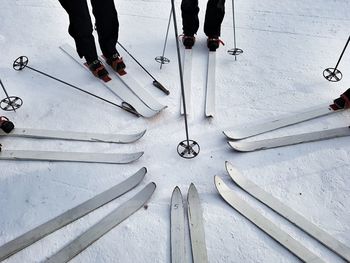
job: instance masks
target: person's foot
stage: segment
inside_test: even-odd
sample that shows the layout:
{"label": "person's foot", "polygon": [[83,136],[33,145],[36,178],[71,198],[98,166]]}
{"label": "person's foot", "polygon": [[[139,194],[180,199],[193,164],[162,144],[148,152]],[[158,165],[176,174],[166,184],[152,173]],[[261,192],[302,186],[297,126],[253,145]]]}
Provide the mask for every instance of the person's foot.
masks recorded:
{"label": "person's foot", "polygon": [[126,73],[124,71],[124,70],[126,66],[124,62],[123,61],[122,56],[121,58],[118,52],[111,56],[112,57],[106,58],[107,65],[108,63],[113,69],[115,71],[120,74]]}
{"label": "person's foot", "polygon": [[215,37],[208,37],[207,42],[207,47],[208,47],[210,51],[216,51],[217,47],[218,49],[220,44],[221,44],[225,45],[224,44],[219,38],[220,37],[213,36]]}
{"label": "person's foot", "polygon": [[182,42],[186,49],[191,49],[195,43],[195,37],[192,35],[185,35],[185,33],[182,37]]}
{"label": "person's foot", "polygon": [[108,76],[108,72],[102,63],[97,59],[89,63],[87,63],[87,64],[90,70],[93,74],[95,76],[101,79],[106,78],[104,77]]}

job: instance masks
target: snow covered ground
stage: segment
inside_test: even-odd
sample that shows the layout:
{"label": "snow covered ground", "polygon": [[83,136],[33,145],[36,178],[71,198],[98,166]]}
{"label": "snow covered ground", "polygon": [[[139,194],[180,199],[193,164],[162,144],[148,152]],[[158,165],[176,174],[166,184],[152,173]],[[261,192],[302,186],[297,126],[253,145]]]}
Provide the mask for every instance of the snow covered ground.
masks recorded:
{"label": "snow covered ground", "polygon": [[[151,79],[122,51],[130,74],[134,76],[160,101],[169,107],[153,119],[137,118],[27,69],[17,72],[12,69],[13,60],[22,55],[28,56],[30,66],[54,75],[89,91],[119,103],[119,99],[58,48],[63,42],[74,43],[67,32],[68,17],[56,0],[0,0],[0,76],[10,95],[20,96],[25,104],[15,113],[0,112],[21,127],[113,133],[141,131],[147,127],[147,133],[140,141],[127,145],[26,139],[0,138],[4,149],[27,149],[67,151],[122,152],[145,151],[144,156],[138,161],[128,165],[0,161],[0,246],[8,241],[125,179],[144,166],[149,170],[142,186],[153,180],[158,186],[146,210],[142,209],[100,239],[71,261],[74,262],[170,262],[170,230],[169,203],[173,188],[178,185],[185,196],[191,181],[197,186],[202,203],[209,262],[299,262],[297,258],[235,211],[218,195],[213,182],[214,175],[218,175],[255,208],[327,262],[343,262],[340,258],[236,187],[226,174],[224,163],[229,160],[245,176],[345,244],[350,247],[350,142],[348,137],[250,153],[238,153],[231,150],[222,132],[232,126],[243,125],[331,101],[350,87],[350,49],[345,53],[339,68],[345,75],[339,83],[330,83],[323,78],[322,71],[328,67],[334,67],[350,33],[350,2],[346,0],[285,1],[269,0],[236,1],[237,46],[245,51],[236,62],[226,51],[233,47],[231,1],[226,2],[226,15],[222,28],[222,38],[226,44],[217,51],[217,115],[211,121],[204,118],[204,104],[206,64],[206,39],[201,26],[193,53],[193,75],[192,79],[194,112],[189,119],[190,138],[197,141],[201,147],[200,155],[192,160],[181,159],[176,152],[177,143],[185,139],[183,118],[179,116],[180,89],[173,26],[171,30],[166,55],[172,61],[161,70],[153,58],[161,55],[170,8],[170,0],[115,0],[120,21],[120,42],[153,73],[172,93],[167,97],[151,85]],[[139,190],[140,186],[132,191],[9,258],[6,262],[40,262],[58,250]],[[279,136],[349,125],[350,115],[347,111],[279,130],[255,138]],[[206,1],[200,1],[200,17],[203,22]],[[187,236],[187,259],[191,262],[190,242]],[[180,12],[177,8],[178,22],[181,29]]]}

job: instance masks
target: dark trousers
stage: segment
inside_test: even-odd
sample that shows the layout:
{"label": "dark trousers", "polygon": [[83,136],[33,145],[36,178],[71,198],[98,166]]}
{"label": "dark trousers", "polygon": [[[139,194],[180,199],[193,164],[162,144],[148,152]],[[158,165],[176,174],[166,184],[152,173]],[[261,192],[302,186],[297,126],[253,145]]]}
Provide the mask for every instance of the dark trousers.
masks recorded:
{"label": "dark trousers", "polygon": [[[204,26],[204,30],[205,34],[209,37],[219,37],[221,32],[221,26],[225,13],[225,0],[209,0],[207,4],[205,18]],[[199,27],[199,23],[198,14],[199,13],[198,0],[182,0],[181,7],[182,14],[183,32],[186,35],[193,35],[197,33]]]}
{"label": "dark trousers", "polygon": [[[74,38],[76,45],[77,51],[80,57],[85,57],[87,62],[91,62],[97,58],[97,54],[96,47],[93,35],[93,27],[86,0],[59,0],[59,1],[68,14],[70,23],[68,31],[70,35]],[[117,12],[113,0],[91,0],[92,9],[95,19],[99,42],[102,53],[106,57],[110,57],[117,52],[116,49],[116,45],[118,38],[119,25]]]}

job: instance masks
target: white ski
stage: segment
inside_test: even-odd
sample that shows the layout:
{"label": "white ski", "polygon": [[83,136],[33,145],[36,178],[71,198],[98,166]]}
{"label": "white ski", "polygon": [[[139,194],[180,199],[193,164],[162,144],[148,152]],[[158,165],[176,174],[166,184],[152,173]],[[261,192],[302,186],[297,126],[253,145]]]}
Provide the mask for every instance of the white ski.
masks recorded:
{"label": "white ski", "polygon": [[43,139],[60,139],[65,140],[84,141],[95,142],[118,143],[131,143],[136,141],[142,137],[145,134],[146,130],[138,133],[132,134],[105,134],[95,133],[79,132],[67,131],[51,130],[41,129],[19,128],[14,128],[10,133],[6,133],[0,129],[0,136],[15,137],[21,137]]}
{"label": "white ski", "polygon": [[132,198],[127,201],[103,218],[89,229],[52,256],[44,262],[51,263],[56,263],[67,262],[73,258],[109,231],[122,222],[138,210],[145,205],[146,202],[150,199],[156,188],[156,184],[152,182],[148,184],[145,188],[138,193]]}
{"label": "white ski", "polygon": [[335,112],[339,112],[344,109],[333,110],[330,104],[324,104],[318,106],[302,110],[298,112],[286,115],[284,115],[267,120],[262,123],[254,125],[250,125],[245,127],[241,127],[233,128],[228,131],[224,131],[224,133],[229,139],[233,140],[237,140],[249,137],[291,125],[315,118],[327,115]]}
{"label": "white ski", "polygon": [[235,169],[231,163],[226,162],[226,168],[228,173],[234,182],[239,186],[245,191],[257,199],[294,224],[316,239],[330,249],[347,261],[350,262],[350,248],[346,246],[337,240],[329,234],[307,220],[301,215],[290,208],[284,205],[283,203],[243,176]]}
{"label": "white ski", "polygon": [[[122,100],[130,105],[141,115],[148,118],[155,116],[160,111],[155,111],[146,106],[130,89],[123,85],[119,85],[118,83],[114,81],[113,76],[112,78],[110,74],[109,76],[111,80],[107,82],[99,79],[101,83],[102,83],[106,86]],[[59,47],[71,57],[78,63],[88,71],[90,70],[85,66],[84,65],[84,61],[78,56],[76,51],[68,44],[65,44]]]}
{"label": "white ski", "polygon": [[99,163],[122,164],[126,164],[134,161],[140,158],[143,154],[143,152],[129,153],[97,153],[75,152],[66,152],[44,151],[15,150],[6,150],[0,149],[0,160],[17,160],[40,161],[55,161],[76,162]]}
{"label": "white ski", "polygon": [[1,246],[0,249],[0,261],[4,260],[14,254],[27,247],[46,236],[76,220],[117,198],[137,186],[143,179],[147,171],[146,168],[142,168],[132,176],[115,186],[72,208],[60,215],[42,224]]}
{"label": "white ski", "polygon": [[339,137],[350,136],[350,127],[342,127],[340,128],[330,129],[326,130],[307,133],[293,135],[268,139],[247,142],[243,141],[228,141],[229,145],[236,151],[246,152],[266,149],[273,148],[290,145],[298,144],[307,142],[311,142],[329,139],[335,138]]}
{"label": "white ski", "polygon": [[245,201],[239,197],[236,193],[227,186],[220,177],[216,176],[214,178],[216,187],[219,193],[224,200],[231,206],[250,221],[279,243],[304,262],[315,263],[325,262],[324,261],[305,247],[300,243],[294,239],[288,234],[282,230],[276,225],[271,221],[262,215],[253,208]]}
{"label": "white ski", "polygon": [[[186,111],[188,115],[191,115],[192,111],[191,94],[191,87],[192,57],[192,49],[186,49],[184,50],[183,59],[183,78],[185,94],[186,106]],[[180,112],[182,116],[184,114],[183,103],[183,99],[181,94],[180,98],[180,102],[181,106],[180,107]]]}
{"label": "white ski", "polygon": [[183,198],[179,187],[175,187],[175,188],[172,194],[171,201],[171,263],[181,263],[185,262],[185,212],[183,202]]}
{"label": "white ski", "polygon": [[[105,64],[109,67],[110,71],[113,71],[117,77],[121,80],[123,84],[127,87],[145,104],[150,108],[155,111],[160,111],[166,108],[168,106],[163,105],[160,103],[146,90],[129,74],[125,71],[124,70],[125,75],[121,75],[116,72],[106,63]],[[100,61],[105,61],[105,57],[99,56]]]}
{"label": "white ski", "polygon": [[216,67],[216,52],[214,51],[209,51],[208,59],[207,72],[206,92],[205,107],[205,113],[206,117],[214,117],[215,113],[215,93],[216,83],[215,79],[216,73],[215,71]]}
{"label": "white ski", "polygon": [[206,245],[205,240],[205,234],[203,222],[203,218],[201,206],[199,197],[198,192],[196,188],[192,182],[189,188],[187,197],[188,207],[188,217],[189,223],[190,235],[192,250],[193,263],[207,263],[208,261]]}

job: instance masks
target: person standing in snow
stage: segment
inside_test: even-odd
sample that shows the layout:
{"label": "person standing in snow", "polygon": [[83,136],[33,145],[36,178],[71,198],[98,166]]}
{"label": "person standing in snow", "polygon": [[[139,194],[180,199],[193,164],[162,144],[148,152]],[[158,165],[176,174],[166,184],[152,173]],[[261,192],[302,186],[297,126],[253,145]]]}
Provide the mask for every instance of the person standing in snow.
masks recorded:
{"label": "person standing in snow", "polygon": [[[225,0],[208,0],[207,5],[205,17],[204,28],[204,32],[208,37],[207,41],[207,45],[210,51],[215,51],[219,46],[219,44],[223,42],[219,39],[221,31],[221,26],[225,13]],[[199,14],[198,0],[182,0],[181,6],[182,16],[183,32],[183,36],[182,40],[185,48],[192,48],[195,42],[195,38],[194,36],[197,32],[199,25],[198,12]]]}
{"label": "person standing in snow", "polygon": [[[85,59],[89,68],[94,75],[99,78],[103,78],[108,75],[108,72],[102,63],[98,59],[94,37],[92,33],[93,31],[93,27],[86,0],[58,0],[69,16],[69,22],[70,22],[68,31],[75,41],[77,51],[80,57]],[[96,23],[96,27],[100,46],[102,53],[106,59],[106,62],[117,72],[124,69],[125,65],[116,48],[116,45],[118,40],[119,24],[117,12],[113,0],[91,0],[92,10]]]}

